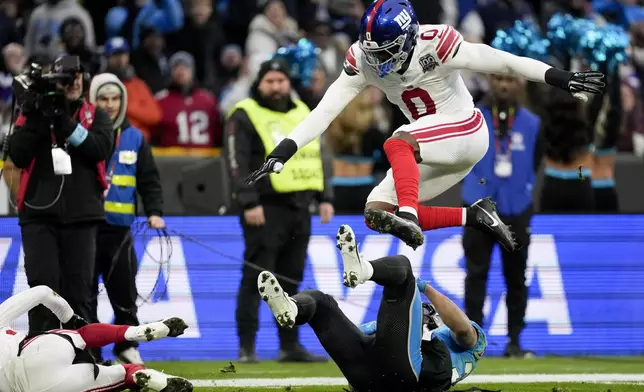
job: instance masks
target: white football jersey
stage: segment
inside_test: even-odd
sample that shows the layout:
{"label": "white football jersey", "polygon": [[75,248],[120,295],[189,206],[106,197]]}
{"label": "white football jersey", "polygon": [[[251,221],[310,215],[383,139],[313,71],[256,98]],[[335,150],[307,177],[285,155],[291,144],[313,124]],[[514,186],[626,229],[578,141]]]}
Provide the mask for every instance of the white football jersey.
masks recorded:
{"label": "white football jersey", "polygon": [[408,66],[404,73],[393,72],[383,78],[378,77],[376,71],[365,62],[365,57],[357,42],[353,44],[346,54],[344,70],[348,75],[354,78],[361,78],[360,84],[375,86],[384,92],[390,102],[398,106],[408,119],[412,122],[424,116],[435,114],[449,114],[474,108],[473,98],[467,89],[459,71],[444,66],[457,53],[459,46],[463,41],[462,36],[453,27],[446,25],[421,25],[419,31],[415,48]]}

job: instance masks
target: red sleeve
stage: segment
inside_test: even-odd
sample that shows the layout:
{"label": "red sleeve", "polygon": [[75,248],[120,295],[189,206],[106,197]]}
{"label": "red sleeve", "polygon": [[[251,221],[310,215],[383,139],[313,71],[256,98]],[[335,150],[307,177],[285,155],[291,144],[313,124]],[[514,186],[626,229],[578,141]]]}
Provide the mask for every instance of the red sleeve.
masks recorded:
{"label": "red sleeve", "polygon": [[345,60],[343,66],[344,72],[351,76],[356,75],[360,73],[357,63],[356,54],[356,50],[360,50],[357,48],[357,44],[353,44],[347,51],[345,55]]}
{"label": "red sleeve", "polygon": [[451,59],[459,45],[463,40],[463,38],[459,32],[451,26],[446,25],[443,29],[439,35],[439,40],[436,46],[436,53],[439,60],[442,65]]}

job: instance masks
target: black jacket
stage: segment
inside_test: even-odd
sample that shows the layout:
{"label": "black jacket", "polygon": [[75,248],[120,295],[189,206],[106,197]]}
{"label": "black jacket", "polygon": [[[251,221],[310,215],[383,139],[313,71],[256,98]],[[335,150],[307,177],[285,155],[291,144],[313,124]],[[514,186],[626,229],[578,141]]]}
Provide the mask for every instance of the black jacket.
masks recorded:
{"label": "black jacket", "polygon": [[[9,141],[9,155],[15,166],[22,169],[27,169],[35,157],[36,160],[27,187],[24,199],[26,203],[39,208],[35,209],[25,205],[23,210],[19,212],[19,220],[21,225],[33,222],[50,222],[64,224],[83,222],[100,221],[105,219],[103,205],[103,191],[98,178],[97,163],[108,160],[113,142],[112,123],[107,112],[100,108],[96,108],[93,122],[85,140],[78,147],[68,146],[67,151],[71,158],[72,174],[64,176],[55,175],[53,170],[52,155],[52,139],[48,124],[49,119],[41,117],[28,117],[22,127],[16,127]],[[55,129],[56,141],[64,140],[76,127],[79,122],[68,117],[62,121],[58,121]],[[70,113],[74,113],[82,103],[82,100],[70,104]]]}
{"label": "black jacket", "polygon": [[[290,193],[277,193],[273,189],[268,176],[263,177],[253,186],[244,186],[244,181],[249,174],[263,165],[266,154],[265,149],[260,137],[244,110],[238,109],[231,115],[226,124],[225,134],[226,140],[225,145],[231,177],[233,193],[240,208],[244,210],[260,205],[278,205],[291,206],[296,209],[306,209],[314,198],[319,202],[332,202],[333,190],[330,183],[331,171],[325,160],[324,164],[324,172],[325,184],[323,192],[311,191],[306,191]],[[262,99],[254,96],[258,103],[263,106]],[[293,102],[288,110],[294,107]]]}
{"label": "black jacket", "polygon": [[[146,216],[162,216],[163,212],[163,199],[161,182],[160,177],[152,152],[151,148],[147,140],[143,138],[142,144],[138,152],[136,166],[136,189],[142,200],[144,209]],[[122,130],[131,127],[126,117],[121,126]],[[116,140],[113,141],[110,157],[112,155],[116,146]],[[110,170],[109,165],[106,170]]]}

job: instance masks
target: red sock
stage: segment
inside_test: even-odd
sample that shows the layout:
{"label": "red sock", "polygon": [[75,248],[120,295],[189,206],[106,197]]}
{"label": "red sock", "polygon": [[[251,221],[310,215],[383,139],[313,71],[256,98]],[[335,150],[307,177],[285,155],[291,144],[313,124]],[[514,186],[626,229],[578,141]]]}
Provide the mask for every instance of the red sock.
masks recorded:
{"label": "red sock", "polygon": [[122,364],[126,371],[125,380],[125,386],[130,387],[136,387],[138,390],[138,385],[137,385],[133,376],[133,374],[137,371],[145,369],[145,367],[141,365],[133,364]]}
{"label": "red sock", "polygon": [[102,347],[109,344],[122,342],[126,341],[125,337],[125,333],[130,326],[122,326],[98,323],[93,323],[82,327],[77,330],[85,342],[87,347]]}
{"label": "red sock", "polygon": [[438,207],[434,207],[419,205],[418,214],[419,223],[420,224],[422,231],[448,227],[457,227],[463,225],[463,208]]}
{"label": "red sock", "polygon": [[393,173],[395,190],[397,195],[399,208],[410,207],[417,211],[418,203],[419,181],[419,169],[414,156],[414,148],[403,139],[388,139],[384,144],[384,150],[391,165]]}

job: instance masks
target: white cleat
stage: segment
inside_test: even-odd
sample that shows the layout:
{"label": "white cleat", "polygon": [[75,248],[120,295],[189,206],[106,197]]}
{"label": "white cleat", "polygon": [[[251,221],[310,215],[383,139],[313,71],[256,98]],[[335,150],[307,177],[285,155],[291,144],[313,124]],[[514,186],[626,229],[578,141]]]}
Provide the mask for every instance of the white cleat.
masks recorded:
{"label": "white cleat", "polygon": [[133,347],[130,347],[121,352],[117,356],[117,361],[124,364],[131,364],[144,365],[144,362],[137,348]]}
{"label": "white cleat", "polygon": [[258,277],[258,290],[261,297],[268,305],[270,308],[279,325],[282,327],[292,328],[295,324],[295,320],[297,315],[297,307],[294,302],[282,288],[273,274],[267,271],[262,271]]}
{"label": "white cleat", "polygon": [[168,337],[176,337],[182,335],[188,326],[182,318],[174,317],[164,319],[164,320],[143,325],[136,327],[136,341],[150,341]]}
{"label": "white cleat", "polygon": [[344,268],[343,277],[344,285],[351,288],[355,288],[356,286],[365,282],[363,275],[363,269],[354,233],[349,225],[341,225],[336,236],[337,243],[337,247],[341,252]]}
{"label": "white cleat", "polygon": [[151,369],[144,369],[135,372],[133,375],[135,382],[142,390],[158,392],[193,392],[193,385],[188,380],[178,377],[173,376]]}

